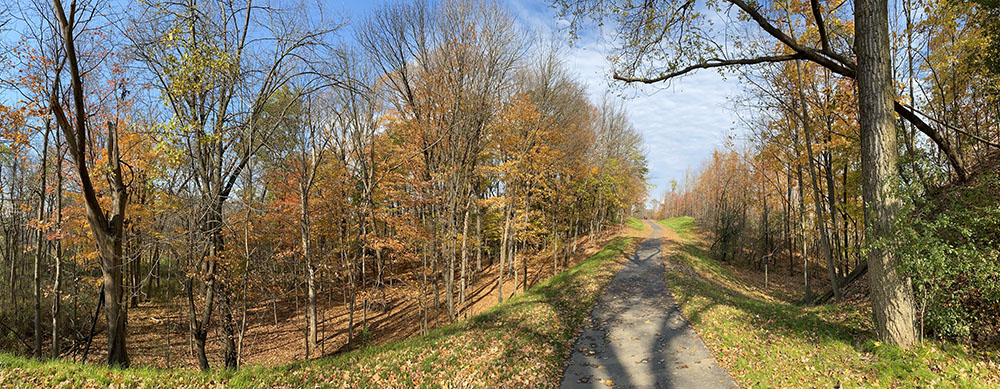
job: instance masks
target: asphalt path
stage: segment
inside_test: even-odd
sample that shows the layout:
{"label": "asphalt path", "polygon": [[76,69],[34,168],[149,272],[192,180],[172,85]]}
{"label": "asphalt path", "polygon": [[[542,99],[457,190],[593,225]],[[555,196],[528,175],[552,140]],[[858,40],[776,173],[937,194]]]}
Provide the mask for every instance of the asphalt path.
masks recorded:
{"label": "asphalt path", "polygon": [[665,233],[671,233],[655,223],[647,222],[652,230],[623,268],[612,280],[591,310],[590,316],[577,338],[566,366],[561,384],[562,388],[628,387],[645,388],[731,388],[738,387],[727,371],[716,363],[710,351],[678,309],[665,283],[664,262],[662,256],[662,245]]}

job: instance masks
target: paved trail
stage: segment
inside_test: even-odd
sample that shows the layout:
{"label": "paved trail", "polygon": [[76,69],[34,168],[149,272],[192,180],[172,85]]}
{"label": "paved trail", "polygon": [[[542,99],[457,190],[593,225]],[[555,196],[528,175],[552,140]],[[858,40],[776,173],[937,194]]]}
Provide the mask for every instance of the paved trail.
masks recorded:
{"label": "paved trail", "polygon": [[679,311],[665,284],[661,244],[665,231],[656,223],[647,223],[653,229],[630,260],[612,280],[591,311],[590,317],[576,341],[561,384],[561,388],[620,387],[665,388],[732,388],[737,386],[728,373],[715,362],[706,346]]}

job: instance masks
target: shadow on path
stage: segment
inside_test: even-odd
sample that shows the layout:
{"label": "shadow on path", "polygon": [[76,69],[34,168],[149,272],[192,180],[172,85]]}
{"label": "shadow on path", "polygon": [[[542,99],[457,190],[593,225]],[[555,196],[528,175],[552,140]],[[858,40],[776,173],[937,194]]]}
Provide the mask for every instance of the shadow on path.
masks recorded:
{"label": "shadow on path", "polygon": [[729,388],[737,386],[728,373],[715,362],[710,352],[681,314],[666,286],[661,248],[663,229],[655,223],[646,223],[653,229],[623,268],[612,280],[593,307],[589,317],[575,342],[561,382],[561,388],[620,387],[661,388]]}

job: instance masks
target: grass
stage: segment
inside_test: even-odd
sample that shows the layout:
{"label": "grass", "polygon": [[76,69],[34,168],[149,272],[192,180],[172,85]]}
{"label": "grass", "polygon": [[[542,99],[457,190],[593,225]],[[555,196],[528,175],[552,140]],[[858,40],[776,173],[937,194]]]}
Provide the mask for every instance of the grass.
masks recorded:
{"label": "grass", "polygon": [[116,370],[94,365],[84,365],[61,361],[40,362],[6,354],[0,354],[0,387],[107,387],[113,385],[120,387],[303,387],[310,386],[389,387],[505,387],[556,386],[562,372],[562,363],[570,351],[573,339],[594,301],[624,262],[622,254],[631,246],[631,238],[618,238],[586,260],[477,316],[433,331],[427,335],[379,346],[373,346],[330,358],[299,362],[277,367],[248,366],[236,372],[224,371],[199,372],[195,371],[136,368]]}
{"label": "grass", "polygon": [[645,231],[650,228],[642,221],[634,217],[629,217],[625,219],[625,224],[629,227],[635,229],[639,231]]}
{"label": "grass", "polygon": [[[866,304],[832,304],[815,307],[798,306],[773,296],[768,292],[741,282],[729,266],[713,259],[702,241],[696,237],[683,241],[670,258],[671,264],[690,270],[666,272],[667,282],[682,310],[708,345],[741,386],[750,387],[957,387],[965,388],[996,387],[1000,384],[1000,366],[995,362],[997,355],[968,349],[961,345],[928,341],[907,351],[875,341],[869,324],[870,310]],[[688,221],[669,219],[663,225],[686,225]],[[694,236],[689,227],[685,227],[689,236]]]}
{"label": "grass", "polygon": [[690,237],[695,224],[694,218],[683,216],[681,217],[677,217],[661,220],[657,220],[657,223],[678,233],[678,235],[685,239]]}

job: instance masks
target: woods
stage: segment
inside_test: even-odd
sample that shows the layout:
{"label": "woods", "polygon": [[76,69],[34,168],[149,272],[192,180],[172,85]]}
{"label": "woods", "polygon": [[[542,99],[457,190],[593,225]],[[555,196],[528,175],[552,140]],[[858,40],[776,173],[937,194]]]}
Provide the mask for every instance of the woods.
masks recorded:
{"label": "woods", "polygon": [[[584,87],[566,67],[555,43],[523,39],[530,34],[503,8],[487,2],[392,2],[351,23],[280,2],[145,2],[126,9],[98,0],[48,3],[40,0],[21,2],[4,10],[0,199],[5,276],[1,345],[4,351],[84,361],[100,354],[112,366],[130,366],[132,338],[157,339],[168,368],[173,360],[194,360],[200,369],[241,367],[249,334],[289,308],[305,319],[300,335],[309,359],[366,341],[373,313],[406,308],[420,311],[420,332],[459,318],[472,306],[470,286],[490,275],[498,301],[529,288],[528,259],[545,255],[553,272],[564,270],[582,242],[593,242],[638,209],[645,199],[647,167],[641,139],[618,100],[591,101]],[[343,305],[343,325],[324,312]],[[388,298],[387,291],[405,291],[407,298]],[[188,345],[183,356],[169,351],[178,344]]]}
{"label": "woods", "polygon": [[[747,386],[987,386],[1000,381],[996,355],[1000,337],[1000,9],[995,0],[797,0],[762,2],[741,0],[554,0],[550,1],[406,0],[339,5],[269,0],[171,1],[21,0],[0,8],[0,386],[173,385],[178,382],[248,387],[354,385],[533,387],[559,383],[637,386],[708,381]],[[712,119],[672,107],[704,108],[730,85],[739,89]],[[691,101],[642,100],[695,80]],[[694,157],[707,159],[677,178],[663,173]],[[636,336],[612,345],[625,328]],[[699,355],[677,350],[698,344]]]}
{"label": "woods", "polygon": [[[715,69],[738,78],[745,91],[734,102],[747,138],[731,138],[713,156],[665,192],[656,217],[695,216],[714,234],[712,248],[722,261],[745,262],[762,271],[784,269],[800,278],[801,304],[841,303],[851,290],[871,304],[874,330],[883,341],[907,348],[928,334],[980,345],[991,345],[997,334],[987,310],[996,306],[996,249],[988,247],[995,230],[995,176],[1000,123],[996,106],[998,73],[982,49],[995,43],[995,5],[973,2],[855,2],[852,9],[839,2],[781,2],[761,4],[733,0],[715,4],[684,2],[562,2],[563,13],[581,29],[594,22],[613,22],[623,27],[613,60],[614,78],[624,83],[666,84],[697,70]],[[989,216],[956,218],[973,212]],[[715,28],[721,19],[726,29]],[[862,288],[856,281],[867,278]]]}

